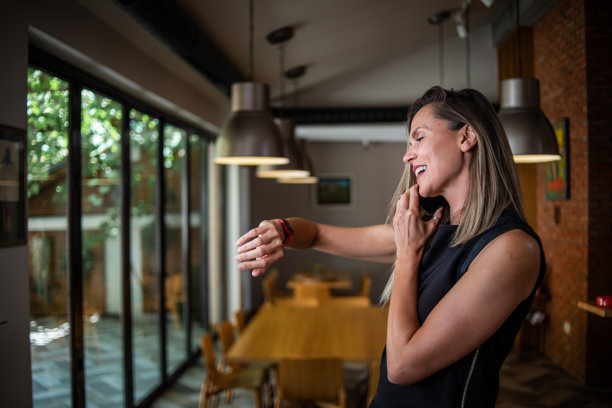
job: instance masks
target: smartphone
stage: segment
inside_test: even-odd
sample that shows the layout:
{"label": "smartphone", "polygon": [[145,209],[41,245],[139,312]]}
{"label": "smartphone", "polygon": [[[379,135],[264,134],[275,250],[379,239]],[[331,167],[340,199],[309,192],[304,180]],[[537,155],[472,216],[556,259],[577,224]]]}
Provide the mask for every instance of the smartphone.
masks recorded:
{"label": "smartphone", "polygon": [[431,197],[425,197],[419,196],[419,202],[420,208],[427,216],[431,216],[441,207],[447,208],[448,204],[445,199],[441,196]]}

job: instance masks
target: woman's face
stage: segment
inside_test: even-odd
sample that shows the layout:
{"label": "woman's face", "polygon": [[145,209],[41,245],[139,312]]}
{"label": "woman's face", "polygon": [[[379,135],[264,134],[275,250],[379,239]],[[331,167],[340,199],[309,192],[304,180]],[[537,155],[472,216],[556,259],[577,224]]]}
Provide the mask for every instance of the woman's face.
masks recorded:
{"label": "woman's face", "polygon": [[463,178],[464,180],[467,169],[464,155],[460,147],[462,129],[455,131],[448,129],[448,121],[435,117],[433,105],[426,105],[417,112],[412,121],[409,138],[409,147],[403,159],[405,163],[409,164],[419,186],[419,192],[422,197],[431,197],[442,195],[448,199],[450,194],[463,185],[455,182]]}

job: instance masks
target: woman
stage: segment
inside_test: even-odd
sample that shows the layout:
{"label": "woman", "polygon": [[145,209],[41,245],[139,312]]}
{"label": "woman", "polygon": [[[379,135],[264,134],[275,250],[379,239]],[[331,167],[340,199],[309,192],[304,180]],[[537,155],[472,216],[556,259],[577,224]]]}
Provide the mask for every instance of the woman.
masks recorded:
{"label": "woman", "polygon": [[[283,256],[283,245],[290,243],[291,248],[312,248],[346,257],[393,263],[394,271],[383,295],[383,301],[390,301],[386,345],[381,358],[381,372],[377,393],[370,407],[494,407],[498,391],[500,367],[509,352],[545,270],[545,263],[539,239],[524,220],[519,184],[507,139],[495,112],[483,95],[474,90],[450,91],[434,86],[415,102],[408,117],[409,147],[403,159],[406,164],[404,175],[394,197],[391,212],[392,223],[361,228],[343,228],[319,224],[299,218],[265,221],[239,239],[237,259],[241,270],[252,269],[257,276]],[[428,217],[419,207],[419,200],[443,196],[447,204]]]}

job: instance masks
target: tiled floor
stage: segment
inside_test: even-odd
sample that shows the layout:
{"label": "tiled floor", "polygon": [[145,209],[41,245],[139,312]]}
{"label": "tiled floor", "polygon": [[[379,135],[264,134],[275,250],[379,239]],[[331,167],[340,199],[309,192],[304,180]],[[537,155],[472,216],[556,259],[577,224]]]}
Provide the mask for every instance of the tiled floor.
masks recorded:
{"label": "tiled floor", "polygon": [[[34,408],[71,408],[71,394],[68,323],[62,323],[50,318],[31,322],[32,387]],[[124,406],[123,399],[122,339],[120,321],[116,318],[99,318],[95,316],[85,322],[84,328],[85,334],[85,367],[87,408],[120,408]],[[136,399],[140,400],[150,393],[161,381],[161,374],[159,370],[159,331],[157,327],[157,315],[134,319],[133,348]],[[187,358],[185,346],[185,331],[175,328],[169,319],[167,342],[168,369],[173,371]],[[194,328],[194,337],[201,335],[201,329]]]}
{"label": "tiled floor", "polygon": [[496,408],[547,408],[551,407],[562,408],[612,408],[612,388],[583,387],[577,380],[547,358],[536,354],[527,355],[519,359],[515,354],[511,354],[502,368],[501,375],[501,387]]}
{"label": "tiled floor", "polygon": [[[496,408],[612,408],[612,388],[582,387],[579,382],[545,357],[532,353],[519,358],[516,354],[511,354],[501,370],[501,388]],[[122,407],[122,386],[120,327],[118,320],[101,319],[86,324],[86,366],[88,407]],[[67,327],[58,324],[53,330],[44,330],[33,322],[32,331],[32,369],[34,408],[57,408],[70,407],[70,384],[68,356]],[[137,377],[136,392],[144,395],[158,380],[156,357],[159,353],[155,322],[141,322],[134,338],[135,350],[134,369]],[[157,408],[197,408],[201,384],[206,374],[200,358],[197,364],[189,369],[153,406]],[[348,408],[361,408],[365,406],[365,397],[367,390],[367,376],[364,368],[346,367],[345,372],[345,382],[348,390],[347,403]],[[170,330],[168,352],[171,367],[177,358],[183,355],[184,338],[180,331]],[[246,408],[254,406],[252,394],[247,391],[236,390],[233,400],[229,404],[220,399],[218,407]],[[46,327],[53,327],[47,322]]]}
{"label": "tiled floor", "polygon": [[[585,387],[581,386],[579,382],[545,357],[534,353],[526,355],[519,359],[517,355],[513,353],[508,358],[501,371],[501,387],[496,408],[612,408],[612,389]],[[162,396],[152,407],[158,408],[192,408],[197,407],[200,387],[205,376],[205,370],[200,363],[187,371],[172,388],[165,392]],[[227,407],[242,408],[253,407],[253,398],[249,392],[237,390],[233,400],[230,404],[225,403],[221,397],[217,407]],[[364,406],[355,401],[360,399],[352,396],[349,408],[360,408]],[[363,387],[355,387],[363,392]]]}

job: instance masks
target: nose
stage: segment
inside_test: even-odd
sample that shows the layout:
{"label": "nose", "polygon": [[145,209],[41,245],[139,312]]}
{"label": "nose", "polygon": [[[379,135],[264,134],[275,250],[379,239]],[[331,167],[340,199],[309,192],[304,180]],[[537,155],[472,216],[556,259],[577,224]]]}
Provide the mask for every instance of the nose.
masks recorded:
{"label": "nose", "polygon": [[414,159],[415,155],[410,145],[409,145],[403,158],[403,162],[407,164],[411,164],[411,163]]}

